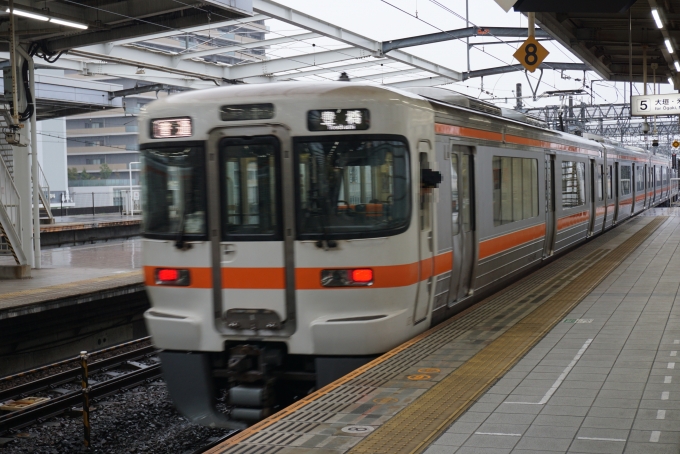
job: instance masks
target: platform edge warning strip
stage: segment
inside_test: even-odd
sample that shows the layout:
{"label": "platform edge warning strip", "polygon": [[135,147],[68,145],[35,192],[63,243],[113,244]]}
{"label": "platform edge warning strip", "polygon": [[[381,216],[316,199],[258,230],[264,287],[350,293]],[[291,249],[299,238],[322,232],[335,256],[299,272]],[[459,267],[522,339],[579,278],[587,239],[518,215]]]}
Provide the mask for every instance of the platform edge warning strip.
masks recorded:
{"label": "platform edge warning strip", "polygon": [[580,275],[465,363],[369,435],[350,450],[349,454],[366,454],[421,453],[500,378],[508,371],[558,323],[595,288],[661,225],[668,217],[657,217],[591,266],[588,270]]}

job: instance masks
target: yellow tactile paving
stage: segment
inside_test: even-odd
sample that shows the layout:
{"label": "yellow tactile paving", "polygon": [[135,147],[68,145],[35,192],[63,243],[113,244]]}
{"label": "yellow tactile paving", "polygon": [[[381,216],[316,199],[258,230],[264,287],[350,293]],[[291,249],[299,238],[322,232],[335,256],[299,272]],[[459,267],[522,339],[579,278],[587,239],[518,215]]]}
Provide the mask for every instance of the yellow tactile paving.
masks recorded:
{"label": "yellow tactile paving", "polygon": [[371,454],[420,453],[458,417],[523,356],[574,307],[587,295],[636,248],[665,221],[667,217],[658,217],[603,257],[538,308],[487,346],[472,358],[384,424],[348,452],[355,454]]}

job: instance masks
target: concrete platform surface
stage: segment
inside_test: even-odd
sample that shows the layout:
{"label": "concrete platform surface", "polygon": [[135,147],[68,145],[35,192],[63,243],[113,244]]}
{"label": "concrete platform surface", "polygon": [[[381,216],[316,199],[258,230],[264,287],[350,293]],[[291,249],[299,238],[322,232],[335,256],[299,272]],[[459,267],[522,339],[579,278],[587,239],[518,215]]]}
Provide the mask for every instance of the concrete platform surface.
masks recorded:
{"label": "concrete platform surface", "polygon": [[633,453],[647,454],[680,452],[680,326],[680,208],[649,210],[648,215],[672,216],[618,267],[520,361],[426,450],[427,454],[483,454],[590,453]]}
{"label": "concrete platform surface", "polygon": [[[142,284],[141,261],[141,239],[130,239],[128,240],[115,240],[105,243],[47,249],[42,250],[42,269],[32,269],[31,279],[13,280],[0,280],[0,311],[50,300],[133,284]],[[4,256],[0,261],[10,263],[12,259]]]}

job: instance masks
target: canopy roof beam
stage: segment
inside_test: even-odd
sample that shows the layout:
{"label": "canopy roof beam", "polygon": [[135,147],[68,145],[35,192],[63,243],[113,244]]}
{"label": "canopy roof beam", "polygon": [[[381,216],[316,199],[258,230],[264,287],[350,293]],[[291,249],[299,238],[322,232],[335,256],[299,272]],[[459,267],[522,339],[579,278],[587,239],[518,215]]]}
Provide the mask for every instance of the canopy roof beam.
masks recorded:
{"label": "canopy roof beam", "polygon": [[[386,53],[397,49],[441,42],[479,36],[512,37],[528,37],[528,29],[524,28],[498,27],[470,27],[466,28],[399,39],[388,41],[382,43],[382,52]],[[549,38],[550,36],[544,30],[537,29],[534,34],[538,38]]]}

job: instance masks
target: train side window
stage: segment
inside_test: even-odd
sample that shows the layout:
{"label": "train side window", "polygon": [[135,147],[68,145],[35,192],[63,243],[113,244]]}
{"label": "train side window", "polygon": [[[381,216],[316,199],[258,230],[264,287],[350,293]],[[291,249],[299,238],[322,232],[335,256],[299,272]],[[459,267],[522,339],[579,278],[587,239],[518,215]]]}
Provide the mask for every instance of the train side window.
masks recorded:
{"label": "train side window", "polygon": [[653,186],[653,174],[652,167],[648,167],[647,172],[647,188],[652,188]]}
{"label": "train side window", "polygon": [[622,165],[620,168],[621,177],[620,175],[621,195],[624,196],[631,194],[631,166],[627,165]]}
{"label": "train side window", "polygon": [[660,166],[655,166],[655,185],[656,187],[660,187],[661,185],[661,170]]}
{"label": "train side window", "polygon": [[538,216],[539,212],[538,203],[538,160],[529,158],[518,158],[493,156],[493,203],[494,225],[498,226]]}
{"label": "train side window", "polygon": [[596,185],[597,201],[602,201],[603,199],[603,188],[604,184],[603,177],[603,165],[599,164],[596,168]]}
{"label": "train side window", "polygon": [[644,179],[644,168],[641,166],[635,166],[635,173],[636,171],[635,180],[636,192],[643,192],[645,188]]}
{"label": "train side window", "polygon": [[612,199],[613,193],[613,181],[612,176],[613,170],[613,166],[609,165],[608,167],[607,180],[607,199]]}
{"label": "train side window", "polygon": [[562,161],[562,205],[564,209],[580,206],[585,204],[585,163],[569,161]]}
{"label": "train side window", "polygon": [[455,153],[451,153],[451,197],[452,219],[452,235],[456,235],[459,234],[459,223],[458,219],[459,215],[459,203],[458,180],[458,155]]}

